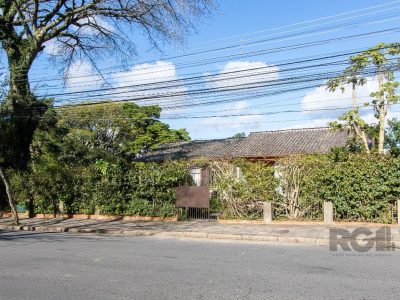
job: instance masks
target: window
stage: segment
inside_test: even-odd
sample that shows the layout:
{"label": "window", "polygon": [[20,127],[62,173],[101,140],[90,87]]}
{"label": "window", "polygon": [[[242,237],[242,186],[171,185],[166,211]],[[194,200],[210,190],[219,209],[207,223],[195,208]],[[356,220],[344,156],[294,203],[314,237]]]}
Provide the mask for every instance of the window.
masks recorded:
{"label": "window", "polygon": [[243,172],[241,171],[240,167],[235,167],[235,175],[238,180],[243,180],[244,178]]}
{"label": "window", "polygon": [[201,168],[192,168],[190,171],[190,175],[193,181],[195,186],[201,186],[201,180],[202,176]]}
{"label": "window", "polygon": [[275,162],[274,167],[274,176],[278,181],[279,182],[277,188],[276,187],[276,192],[281,195],[285,194],[283,192],[282,184],[283,184],[282,180],[283,181],[281,168],[279,162]]}

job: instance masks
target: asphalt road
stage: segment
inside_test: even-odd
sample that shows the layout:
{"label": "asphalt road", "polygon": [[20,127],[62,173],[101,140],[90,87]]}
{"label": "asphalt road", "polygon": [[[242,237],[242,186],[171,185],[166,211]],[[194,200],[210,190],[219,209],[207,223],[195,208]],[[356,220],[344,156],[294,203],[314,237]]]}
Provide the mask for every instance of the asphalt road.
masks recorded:
{"label": "asphalt road", "polygon": [[400,250],[392,252],[369,252],[365,254],[337,252],[330,252],[327,247],[295,246],[281,246],[262,244],[166,239],[146,237],[110,237],[90,235],[54,234],[0,231],[0,299],[265,299],[400,299]]}

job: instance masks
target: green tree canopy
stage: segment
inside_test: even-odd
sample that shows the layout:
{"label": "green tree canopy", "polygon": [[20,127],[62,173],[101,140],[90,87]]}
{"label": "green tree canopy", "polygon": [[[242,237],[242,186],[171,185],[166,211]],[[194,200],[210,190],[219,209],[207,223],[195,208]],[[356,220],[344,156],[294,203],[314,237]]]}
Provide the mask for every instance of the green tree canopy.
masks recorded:
{"label": "green tree canopy", "polygon": [[[85,58],[93,64],[99,59],[105,58],[112,53],[115,59],[132,57],[135,52],[136,40],[133,36],[140,32],[146,35],[153,46],[158,47],[157,40],[170,41],[181,41],[194,28],[194,24],[201,16],[209,14],[214,6],[212,0],[153,0],[149,1],[127,0],[0,0],[0,48],[7,59],[8,83],[7,96],[0,102],[0,125],[1,129],[0,150],[0,172],[5,167],[22,170],[26,169],[31,159],[30,149],[34,133],[44,112],[49,108],[41,102],[31,90],[29,75],[33,64],[48,45],[53,43],[58,51],[53,56],[58,59],[67,70],[75,60]],[[11,196],[8,195],[10,206],[13,207]],[[1,176],[5,186],[7,185],[5,176]],[[18,224],[18,217],[14,214],[15,220]]]}
{"label": "green tree canopy", "polygon": [[246,133],[244,132],[239,132],[235,134],[230,138],[242,138],[246,137]]}
{"label": "green tree canopy", "polygon": [[338,121],[330,122],[332,127],[338,129],[348,129],[354,133],[356,137],[361,139],[367,153],[370,152],[368,140],[366,133],[371,130],[367,123],[360,117],[356,88],[361,85],[365,84],[367,81],[366,75],[376,77],[378,81],[378,90],[369,95],[374,98],[371,103],[364,103],[365,107],[371,105],[374,110],[375,116],[378,121],[378,153],[382,154],[384,149],[386,116],[391,105],[399,102],[399,96],[395,93],[400,83],[395,81],[394,70],[398,69],[398,62],[400,58],[400,43],[391,43],[387,44],[381,43],[373,47],[368,49],[350,58],[349,65],[339,77],[329,80],[327,86],[330,91],[334,91],[339,87],[343,92],[346,85],[351,85],[352,91],[353,108],[339,117]]}
{"label": "green tree canopy", "polygon": [[34,154],[36,158],[46,152],[56,154],[59,160],[67,162],[93,162],[99,159],[132,158],[157,147],[164,143],[190,139],[186,129],[172,129],[166,124],[159,120],[161,109],[157,106],[140,106],[133,103],[105,103],[103,104],[70,106],[48,111],[45,115],[39,129],[35,134],[33,145]]}

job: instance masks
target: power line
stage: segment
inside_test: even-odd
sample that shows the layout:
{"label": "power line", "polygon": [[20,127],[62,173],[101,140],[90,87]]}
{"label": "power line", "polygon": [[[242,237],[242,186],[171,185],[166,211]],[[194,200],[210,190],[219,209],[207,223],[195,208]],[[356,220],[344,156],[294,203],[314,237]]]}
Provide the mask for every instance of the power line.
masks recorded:
{"label": "power line", "polygon": [[[276,70],[261,72],[253,72],[256,71],[269,70],[281,66],[295,64],[299,64],[304,62],[289,63],[278,65],[268,65],[260,67],[242,69],[233,71],[225,72],[217,74],[196,76],[187,78],[177,79],[166,81],[162,81],[139,84],[97,89],[63,93],[48,94],[46,97],[51,97],[71,95],[98,92],[117,90],[121,90],[138,87],[150,86],[150,88],[135,90],[123,91],[120,93],[128,93],[151,90],[154,89],[170,89],[176,87],[180,87],[189,81],[187,84],[193,85],[214,83],[222,81],[236,80],[251,77],[256,77],[268,75],[279,74],[289,71],[328,66],[348,64],[348,59],[339,61],[308,66],[302,66],[284,70],[274,71]],[[226,75],[235,74],[239,74],[244,73],[246,75],[242,75],[230,77],[226,77]],[[178,85],[164,85],[171,83],[178,83]],[[199,79],[202,81],[192,82],[190,81]],[[101,96],[106,96],[110,94],[101,94]],[[156,86],[159,84],[164,84],[163,86]],[[223,77],[219,78],[215,79],[215,77]],[[341,57],[342,55],[335,57]]]}
{"label": "power line", "polygon": [[[46,97],[66,96],[89,93],[91,94],[84,98],[74,100],[84,100],[88,98],[100,97],[104,97],[112,95],[129,94],[140,92],[149,91],[154,89],[161,90],[165,89],[182,88],[183,85],[190,84],[190,86],[202,84],[207,84],[228,81],[228,82],[251,77],[255,77],[255,83],[261,82],[258,78],[278,73],[274,68],[279,67],[300,64],[307,62],[311,62],[345,56],[350,53],[340,55],[328,56],[322,58],[305,60],[302,61],[286,63],[278,65],[243,69],[217,74],[205,75],[165,81],[154,82],[110,88],[102,88],[102,89],[79,91],[66,93],[50,94]],[[339,66],[347,63],[347,60],[342,60],[330,62],[284,69],[280,69],[279,74],[283,74],[287,72],[294,72],[292,71],[332,66]],[[67,97],[57,100],[61,101],[66,101],[71,99]],[[131,89],[137,87],[149,87],[140,89],[133,90]],[[94,94],[99,92],[117,91],[108,93]],[[351,54],[356,54],[360,52],[352,52]],[[236,76],[228,77],[233,74],[234,75],[239,74]],[[171,85],[171,83],[176,83],[175,85]],[[264,72],[260,72],[263,70],[267,70]]]}
{"label": "power line", "polygon": [[[306,48],[314,46],[324,45],[333,43],[354,40],[374,36],[378,35],[396,33],[400,31],[400,27],[395,28],[390,29],[371,32],[364,34],[359,34],[329,39],[293,45],[267,49],[268,50],[258,51],[254,52],[252,56],[261,56],[259,55],[278,53]],[[150,72],[141,73],[140,75],[144,75],[155,74],[160,71],[154,71]],[[226,62],[233,58],[222,57]],[[78,78],[85,78],[91,76],[81,76]],[[208,62],[204,64],[215,63],[213,62]],[[176,70],[181,68],[177,68],[173,68]],[[38,80],[40,81],[35,82],[42,82],[42,80]],[[199,66],[198,64],[193,66]]]}
{"label": "power line", "polygon": [[[324,57],[320,55],[315,55],[313,56],[303,57],[294,59],[284,60],[285,61],[270,62],[269,65],[270,67],[275,66],[283,66],[287,64],[299,63],[304,62],[312,61],[314,57],[315,59],[331,58],[329,57]],[[208,61],[200,65],[206,65],[212,63],[222,62],[227,61],[233,59],[237,59],[248,58],[252,56],[256,56],[264,54],[259,51],[254,52],[247,52],[248,56],[232,57],[234,56],[227,56],[219,57],[223,60],[213,61]],[[361,49],[348,50],[348,52],[336,52],[332,55],[339,54],[345,56],[359,53],[366,50],[365,48]],[[204,75],[204,73],[215,73],[221,70],[215,70],[209,71],[196,72],[187,74],[185,76],[191,76],[197,74],[203,74],[197,77],[206,77],[209,75]],[[180,68],[175,66],[172,68],[165,68],[159,71],[170,71],[180,69]],[[156,82],[151,82],[148,84],[152,84],[169,82],[171,80],[160,80],[160,78],[156,78],[160,81]],[[148,75],[160,72],[154,69],[152,72],[140,73],[140,75]],[[128,78],[134,75],[127,75],[125,76],[116,76],[112,78]],[[51,87],[59,88],[59,84],[55,86],[46,86],[42,88],[47,90]],[[89,87],[93,85],[74,85],[73,87]],[[270,51],[276,49],[266,49],[262,51]],[[93,75],[88,75],[86,76],[82,76],[82,78],[90,77]],[[201,66],[199,65],[193,65],[188,67],[197,66]],[[137,86],[141,86],[144,84],[137,84]],[[216,74],[212,74],[209,76],[218,75]],[[303,60],[301,59],[305,60],[300,62],[297,60]],[[224,72],[225,74],[230,72]],[[93,83],[93,80],[89,81]],[[168,77],[164,77],[167,79]]]}
{"label": "power line", "polygon": [[[245,44],[241,46],[248,46],[250,45],[262,43],[270,41],[274,41],[277,39],[263,39],[253,42]],[[190,56],[199,54],[201,52],[196,52],[198,53],[193,53],[187,54],[180,56],[174,56],[166,58],[163,59],[163,61],[170,59],[174,59],[190,55]],[[208,51],[203,53],[207,53],[217,51],[219,51],[223,48],[219,48],[217,49],[213,49],[209,50]],[[335,30],[339,29],[338,28],[338,26],[334,26],[332,27],[328,27]],[[142,62],[142,64],[154,62],[157,62],[153,60],[152,61]],[[81,78],[81,76],[71,76],[70,79],[73,78]],[[65,78],[63,77],[58,79],[52,79],[55,80],[64,80]],[[355,26],[357,27],[361,25],[358,21]],[[113,72],[103,73],[101,74],[108,74],[116,72],[114,70]],[[388,21],[388,19],[383,17],[383,21]],[[41,79],[44,80],[49,81],[49,77],[45,79]],[[376,18],[375,18],[373,23],[377,22]],[[236,45],[233,47],[240,47],[240,45]],[[82,77],[87,77],[87,75],[83,75]],[[31,81],[32,83],[35,82],[39,82],[37,81]],[[342,26],[348,26],[348,24],[346,24]],[[92,75],[95,76],[99,76],[96,74]]]}
{"label": "power line", "polygon": [[275,31],[292,27],[297,27],[300,25],[308,24],[311,23],[330,19],[358,12],[365,11],[394,4],[400,3],[400,1],[391,1],[393,2],[383,3],[385,4],[376,5],[364,8],[345,12],[325,17],[318,18],[290,24],[274,28],[261,30],[249,33],[246,33],[239,35],[232,36],[220,39],[216,39],[208,41],[202,43],[200,44],[207,43],[212,43],[214,44],[215,42],[220,40],[235,39],[249,35],[252,35],[261,33],[266,32]]}
{"label": "power line", "polygon": [[[238,84],[214,88],[206,88],[183,91],[164,93],[156,93],[141,95],[135,97],[123,98],[117,98],[119,99],[101,101],[100,103],[121,102],[134,101],[138,101],[142,103],[147,102],[153,102],[159,99],[164,99],[173,97],[192,96],[220,93],[240,91],[247,90],[245,91],[269,87],[269,88],[274,87],[286,86],[289,84],[319,82],[335,77],[342,73],[338,71],[333,72],[329,72],[317,73],[302,75],[302,77],[297,76],[274,80],[267,80],[259,81],[254,83]],[[375,74],[375,68],[370,68],[360,74],[365,76]],[[87,103],[83,103],[80,105],[90,105],[98,102],[88,102]]]}
{"label": "power line", "polygon": [[[301,104],[302,103],[296,102],[294,103],[289,103],[291,104],[286,103],[274,105],[270,105],[274,103],[269,103],[250,107],[244,108],[240,108],[226,109],[213,111],[199,112],[191,113],[184,116],[189,117],[199,115],[205,113],[214,113],[230,111],[244,111],[257,109],[264,108],[271,108],[282,107],[293,106]],[[321,100],[312,102],[316,104],[325,103],[344,100],[351,100],[352,98],[353,97],[349,97],[345,98],[338,98],[326,100]],[[371,97],[365,96],[363,97],[357,97],[357,99],[369,98]],[[303,99],[303,97],[295,97],[292,99]],[[207,114],[206,116],[203,117],[207,117]]]}

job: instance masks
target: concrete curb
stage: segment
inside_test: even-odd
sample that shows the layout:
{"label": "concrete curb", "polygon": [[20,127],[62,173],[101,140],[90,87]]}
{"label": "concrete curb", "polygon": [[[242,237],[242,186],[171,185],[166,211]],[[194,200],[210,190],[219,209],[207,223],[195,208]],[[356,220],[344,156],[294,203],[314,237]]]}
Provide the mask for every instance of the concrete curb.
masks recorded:
{"label": "concrete curb", "polygon": [[[98,234],[112,236],[156,236],[161,237],[186,238],[216,240],[246,241],[253,242],[261,242],[271,244],[280,244],[284,245],[293,244],[327,246],[330,244],[329,238],[319,237],[278,236],[268,235],[233,234],[229,233],[213,233],[201,232],[179,231],[167,231],[145,230],[133,230],[113,229],[95,228],[59,227],[37,226],[0,225],[0,229],[18,231],[32,231],[37,232],[60,233],[65,232],[79,234]],[[400,237],[396,235],[392,238],[394,248],[400,248]]]}

